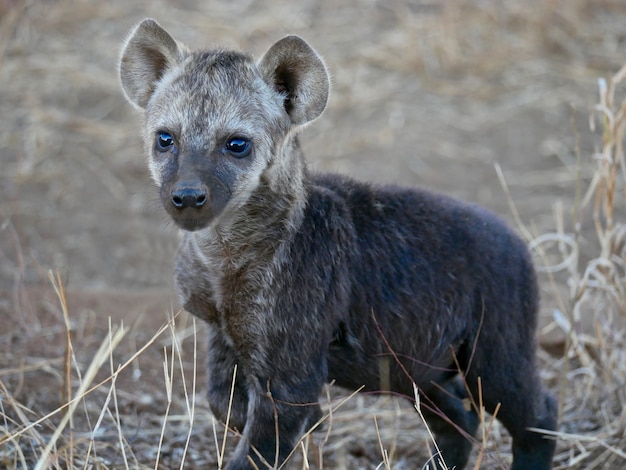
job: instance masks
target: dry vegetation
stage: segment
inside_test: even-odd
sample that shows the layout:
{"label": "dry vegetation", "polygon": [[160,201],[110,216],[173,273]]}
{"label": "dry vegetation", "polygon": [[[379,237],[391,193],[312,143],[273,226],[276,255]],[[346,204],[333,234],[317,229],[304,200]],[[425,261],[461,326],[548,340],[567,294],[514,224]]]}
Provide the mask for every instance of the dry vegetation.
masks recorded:
{"label": "dry vegetation", "polygon": [[[217,43],[260,51],[285,32],[306,36],[325,56],[334,74],[334,93],[328,114],[307,131],[303,141],[314,167],[344,171],[368,179],[427,185],[482,203],[514,221],[535,252],[543,289],[540,362],[544,379],[560,401],[560,424],[555,469],[626,469],[626,177],[623,146],[626,129],[626,68],[618,72],[624,60],[626,6],[620,1],[569,0],[565,1],[349,2],[310,1],[294,7],[281,0],[266,3],[237,0],[218,6],[195,2],[93,2],[0,0],[0,247],[0,468],[218,468],[237,438],[211,417],[204,395],[203,326],[176,308],[169,284],[175,237],[153,202],[141,154],[137,120],[120,98],[115,69],[119,45],[128,28],[143,16],[155,16],[190,45]],[[327,414],[322,430],[303,440],[288,468],[418,468],[428,459],[429,433],[410,404],[386,397],[350,395],[331,386],[323,400]],[[510,460],[509,440],[501,426],[487,415],[471,461],[474,468],[505,468]]]}

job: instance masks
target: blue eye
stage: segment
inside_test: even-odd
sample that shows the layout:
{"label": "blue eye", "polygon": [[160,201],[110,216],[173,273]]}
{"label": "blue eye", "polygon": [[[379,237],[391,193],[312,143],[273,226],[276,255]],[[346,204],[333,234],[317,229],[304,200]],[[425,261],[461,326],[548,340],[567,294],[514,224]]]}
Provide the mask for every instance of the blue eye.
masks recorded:
{"label": "blue eye", "polygon": [[158,150],[163,151],[167,151],[173,146],[174,142],[172,135],[166,132],[158,132],[157,134],[156,143]]}
{"label": "blue eye", "polygon": [[251,142],[243,138],[237,137],[231,139],[226,143],[225,147],[228,152],[233,156],[237,158],[244,158],[248,156],[251,152],[252,146]]}

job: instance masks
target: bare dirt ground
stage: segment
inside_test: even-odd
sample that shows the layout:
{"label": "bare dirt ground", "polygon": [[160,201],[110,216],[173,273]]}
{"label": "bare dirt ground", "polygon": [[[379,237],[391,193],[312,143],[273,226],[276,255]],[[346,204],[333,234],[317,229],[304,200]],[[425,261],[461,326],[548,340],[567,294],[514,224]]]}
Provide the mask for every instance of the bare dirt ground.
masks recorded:
{"label": "bare dirt ground", "polygon": [[[170,281],[177,235],[159,205],[143,157],[140,117],[125,103],[118,85],[117,63],[120,46],[130,28],[145,16],[153,17],[192,48],[217,45],[247,50],[257,56],[285,33],[303,35],[324,57],[333,75],[333,90],[327,112],[301,135],[312,169],[339,172],[377,182],[424,186],[481,204],[504,216],[530,239],[559,229],[559,207],[563,208],[562,232],[571,233],[580,227],[580,267],[598,254],[591,204],[573,213],[596,173],[597,161],[591,157],[602,149],[601,120],[595,119],[597,131],[590,130],[589,120],[598,98],[598,77],[611,77],[626,61],[626,3],[618,0],[487,1],[274,1],[235,0],[224,2],[0,0],[0,395],[0,467],[32,468],[38,460],[60,467],[218,468],[224,426],[213,422],[203,395],[202,326],[181,312],[174,327],[158,330],[178,308]],[[617,336],[607,349],[589,351],[589,362],[563,352],[573,344],[557,314],[570,308],[571,273],[540,274],[543,296],[540,356],[546,381],[561,399],[563,422],[556,465],[560,468],[626,468],[626,415],[618,406],[625,402],[624,339],[618,317],[607,328]],[[389,453],[389,468],[420,468],[427,456],[428,434],[409,404],[381,398],[356,397],[334,412],[324,432],[309,442],[308,459],[312,468],[376,468]],[[495,424],[482,452],[472,458],[482,468],[505,468],[511,457],[505,431]],[[598,390],[568,390],[568,381],[599,369],[605,378]],[[28,428],[87,388],[107,379],[72,410],[70,424],[63,423],[64,409]],[[97,352],[104,340],[122,322],[129,328],[111,353]],[[66,313],[47,275],[58,271],[67,299]],[[619,190],[613,220],[624,221],[623,177],[617,176]],[[599,334],[598,323],[579,318],[579,336]],[[147,343],[149,347],[118,373],[114,371]],[[100,358],[104,364],[90,377],[88,367]],[[334,407],[346,395],[331,388]],[[190,413],[194,415],[192,436],[186,449]],[[164,354],[167,374],[173,374],[171,394],[164,373]],[[302,450],[291,465],[303,469]],[[512,203],[528,232],[515,220]],[[558,375],[566,363],[573,375]],[[509,185],[505,190],[496,167]],[[238,439],[230,435],[227,450]],[[548,263],[562,260],[558,252]],[[537,254],[538,266],[547,263]]]}

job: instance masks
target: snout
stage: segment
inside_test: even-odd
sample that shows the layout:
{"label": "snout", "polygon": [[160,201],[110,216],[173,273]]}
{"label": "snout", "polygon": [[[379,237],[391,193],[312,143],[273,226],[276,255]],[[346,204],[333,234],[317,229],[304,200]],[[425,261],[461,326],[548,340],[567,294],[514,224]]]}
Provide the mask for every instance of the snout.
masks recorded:
{"label": "snout", "polygon": [[162,188],[161,195],[162,202],[175,223],[184,230],[193,231],[205,228],[211,221],[213,217],[213,213],[209,189],[203,184],[199,182],[190,182],[180,181],[167,188]]}
{"label": "snout", "polygon": [[171,203],[176,209],[180,210],[189,208],[196,209],[200,209],[206,204],[208,196],[206,188],[200,187],[190,187],[184,186],[182,187],[178,187],[173,190],[171,196]]}

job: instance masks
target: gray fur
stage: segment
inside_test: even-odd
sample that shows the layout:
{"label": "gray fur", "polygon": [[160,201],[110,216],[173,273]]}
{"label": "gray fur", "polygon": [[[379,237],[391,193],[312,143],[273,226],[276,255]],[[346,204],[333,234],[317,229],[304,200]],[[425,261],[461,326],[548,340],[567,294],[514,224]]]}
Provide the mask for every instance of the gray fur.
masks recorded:
{"label": "gray fur", "polygon": [[329,94],[329,76],[320,56],[301,39],[291,35],[275,43],[257,64],[248,55],[224,50],[188,51],[152,20],[145,20],[133,30],[122,52],[120,72],[124,93],[131,103],[145,111],[145,138],[151,172],[165,208],[183,233],[176,261],[176,284],[185,309],[206,321],[209,328],[209,400],[215,416],[226,422],[233,367],[238,366],[230,421],[243,435],[228,465],[229,470],[282,463],[304,431],[320,418],[319,395],[324,382],[330,380],[350,389],[389,390],[412,398],[413,382],[419,387],[425,412],[448,466],[465,467],[478,421],[475,410],[465,410],[466,389],[477,398],[480,377],[484,404],[490,413],[501,403],[498,417],[513,436],[514,469],[549,469],[555,444],[527,427],[556,429],[556,402],[541,388],[535,358],[535,335],[538,298],[535,275],[526,246],[500,219],[481,208],[422,190],[375,186],[336,175],[309,173],[297,141],[296,132],[323,113]]}

